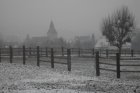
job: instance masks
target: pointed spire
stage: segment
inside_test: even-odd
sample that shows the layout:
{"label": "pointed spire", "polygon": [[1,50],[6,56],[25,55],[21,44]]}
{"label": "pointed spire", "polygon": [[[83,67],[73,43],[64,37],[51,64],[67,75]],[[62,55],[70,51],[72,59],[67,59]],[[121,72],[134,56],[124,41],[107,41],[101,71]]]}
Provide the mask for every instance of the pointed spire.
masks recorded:
{"label": "pointed spire", "polygon": [[47,37],[50,38],[57,38],[57,34],[53,21],[51,20],[49,29],[47,33]]}
{"label": "pointed spire", "polygon": [[50,26],[50,30],[51,28],[55,29],[53,21],[51,20]]}

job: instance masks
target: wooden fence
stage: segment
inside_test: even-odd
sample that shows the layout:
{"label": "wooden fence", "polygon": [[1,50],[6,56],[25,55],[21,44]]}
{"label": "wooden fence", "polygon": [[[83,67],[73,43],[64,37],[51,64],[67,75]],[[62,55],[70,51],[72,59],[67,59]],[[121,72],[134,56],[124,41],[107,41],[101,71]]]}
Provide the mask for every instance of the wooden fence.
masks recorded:
{"label": "wooden fence", "polygon": [[[89,58],[91,57],[95,57],[96,65],[96,75],[99,76],[100,74],[100,70],[112,71],[116,73],[118,79],[119,77],[120,79],[120,73],[123,72],[140,72],[140,71],[133,70],[122,70],[121,67],[125,67],[127,68],[131,66],[132,67],[140,66],[140,64],[131,64],[125,63],[124,65],[124,61],[129,60],[140,60],[140,56],[135,56],[139,54],[140,54],[140,52],[132,50],[122,50],[121,58],[120,55],[117,50],[111,50],[105,49],[107,50],[91,49],[86,49],[74,48],[68,49],[63,47],[61,48],[42,48],[38,46],[35,48],[27,48],[24,46],[21,48],[12,48],[12,46],[9,46],[9,48],[0,48],[0,61],[1,63],[4,58],[9,60],[10,63],[13,63],[13,59],[16,57],[18,57],[22,59],[24,65],[25,65],[28,57],[34,57],[36,60],[36,65],[39,66],[41,62],[50,63],[52,68],[54,68],[54,64],[60,64],[67,65],[68,72],[69,71],[71,71],[71,57],[75,56],[77,57],[81,57],[85,58],[85,57]],[[111,66],[113,68],[106,68],[102,66],[102,68],[101,65]],[[111,62],[105,62],[105,60],[109,60]],[[59,61],[62,60],[61,59],[65,61],[63,62]],[[44,59],[44,58],[48,58],[49,59]],[[111,69],[114,68],[115,66],[115,69]],[[95,54],[96,51],[96,56]]]}
{"label": "wooden fence", "polygon": [[95,49],[94,48],[92,49],[87,49],[75,48],[71,48],[71,54],[74,56],[78,57],[87,58],[94,57]]}
{"label": "wooden fence", "polygon": [[[120,79],[121,74],[120,76],[121,72],[133,72],[137,73],[135,72],[140,72],[140,70],[136,70],[135,67],[140,67],[140,62],[138,64],[137,61],[140,61],[140,59],[138,56],[138,58],[133,56],[133,54],[131,54],[131,57],[126,56],[124,57],[125,56],[120,56],[119,52],[118,54],[117,52],[115,57],[101,57],[99,54],[99,52],[96,52],[96,56],[95,60],[96,64],[96,76],[100,76],[100,70],[109,71],[115,72],[118,79],[119,77]],[[134,68],[134,70],[129,70],[129,66],[130,67]],[[121,69],[121,67],[125,67],[127,69],[125,70]],[[111,68],[108,67],[107,69],[106,66],[110,66]],[[128,63],[128,59],[129,61],[132,63]],[[104,61],[107,60],[108,60],[108,62]],[[131,61],[133,60],[133,64]],[[134,64],[134,62],[135,62],[137,63]],[[100,66],[103,65],[102,67]],[[114,69],[115,68],[117,69]]]}
{"label": "wooden fence", "polygon": [[[71,50],[69,49],[67,49],[66,53],[67,52],[65,56],[64,57],[64,53],[61,55],[60,55],[55,52],[58,52],[53,50],[55,49],[51,48],[52,49],[44,48],[40,48],[38,45],[37,48],[27,48],[24,46],[21,48],[12,48],[12,46],[9,46],[9,48],[0,48],[0,61],[1,63],[4,58],[7,59],[9,59],[10,63],[13,63],[13,59],[16,57],[18,57],[22,58],[23,63],[25,66],[27,58],[28,57],[35,57],[37,64],[35,65],[40,66],[40,62],[46,62],[51,63],[51,67],[54,68],[54,64],[56,63],[58,64],[62,64],[67,65],[68,71],[71,71]],[[62,59],[66,61],[64,62],[56,62],[55,59]],[[48,58],[51,60],[42,60],[43,57]],[[56,53],[55,55],[53,54]]]}

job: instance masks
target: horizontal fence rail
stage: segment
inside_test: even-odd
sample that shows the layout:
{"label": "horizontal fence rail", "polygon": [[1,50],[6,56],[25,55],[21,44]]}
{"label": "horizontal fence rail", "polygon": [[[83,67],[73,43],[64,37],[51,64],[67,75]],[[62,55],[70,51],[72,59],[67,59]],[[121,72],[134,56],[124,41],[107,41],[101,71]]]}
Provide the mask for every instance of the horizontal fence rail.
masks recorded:
{"label": "horizontal fence rail", "polygon": [[[67,49],[61,48],[61,49],[45,48],[41,48],[38,46],[35,48],[27,48],[24,46],[21,48],[14,48],[11,46],[8,47],[10,48],[0,48],[0,62],[2,62],[2,59],[3,61],[5,57],[7,61],[8,58],[9,60],[10,61],[8,62],[13,63],[13,59],[17,58],[21,58],[22,62],[23,60],[23,65],[25,65],[28,58],[32,58],[30,57],[36,58],[36,63],[37,61],[36,65],[39,66],[40,66],[40,62],[43,62],[50,63],[52,68],[54,68],[54,64],[57,63],[55,64],[60,64],[67,65],[68,71],[71,71],[71,49]],[[64,60],[64,62],[58,61],[55,60],[58,59]],[[62,52],[64,53],[61,53]],[[43,59],[44,58],[46,59]]]}
{"label": "horizontal fence rail", "polygon": [[[135,67],[140,67],[140,62],[137,61],[140,61],[140,58],[136,57],[135,58],[133,54],[130,55],[132,56],[125,56],[121,54],[117,53],[116,52],[116,56],[112,58],[113,57],[107,56],[108,57],[102,56],[101,56],[99,52],[96,52],[96,59],[95,57],[96,65],[96,76],[100,76],[100,70],[109,71],[116,72],[117,78],[120,78],[120,73],[123,72],[134,72],[139,73],[140,71],[140,70],[136,70]],[[128,69],[125,70],[120,68],[125,67]],[[134,68],[134,70],[130,70],[129,66],[130,67]],[[109,66],[112,68],[105,68],[105,66]],[[113,61],[113,60],[116,61],[116,65]],[[103,67],[99,67],[102,65],[104,65]],[[116,67],[116,69],[110,69],[113,68]],[[132,63],[127,63],[130,61]],[[131,52],[133,52],[132,49]],[[107,61],[109,62],[106,62]]]}
{"label": "horizontal fence rail", "polygon": [[[41,62],[46,63],[50,63],[52,69],[53,68],[55,67],[55,64],[62,64],[67,66],[68,71],[71,71],[71,57],[88,58],[95,58],[96,74],[98,76],[100,76],[100,70],[111,71],[116,73],[117,78],[120,78],[120,73],[123,72],[136,72],[136,73],[140,72],[139,70],[132,70],[128,68],[130,67],[134,67],[132,68],[139,67],[140,67],[140,62],[138,64],[138,62],[140,59],[140,51],[136,51],[131,49],[123,49],[120,55],[118,52],[118,50],[100,49],[91,48],[93,49],[72,48],[68,49],[64,47],[57,48],[53,48],[45,47],[43,48],[38,46],[33,48],[29,47],[28,48],[24,46],[23,46],[19,48],[14,48],[11,46],[7,47],[9,48],[0,48],[0,62],[2,62],[4,60],[9,60],[10,64],[14,62],[13,58],[14,59],[18,58],[21,59],[23,64],[26,65],[29,58],[34,58],[37,66],[40,66]],[[109,66],[112,68],[106,68],[102,66]],[[123,69],[121,68],[125,67],[128,69]],[[131,64],[129,62],[130,60]]]}

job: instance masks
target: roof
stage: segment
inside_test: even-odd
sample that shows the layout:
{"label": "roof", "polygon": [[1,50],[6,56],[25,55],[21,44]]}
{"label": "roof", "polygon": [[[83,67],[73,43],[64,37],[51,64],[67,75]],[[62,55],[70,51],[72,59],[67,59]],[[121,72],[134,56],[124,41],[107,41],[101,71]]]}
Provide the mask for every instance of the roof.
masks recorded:
{"label": "roof", "polygon": [[47,33],[47,34],[50,33],[57,33],[54,25],[53,21],[51,21],[49,29]]}

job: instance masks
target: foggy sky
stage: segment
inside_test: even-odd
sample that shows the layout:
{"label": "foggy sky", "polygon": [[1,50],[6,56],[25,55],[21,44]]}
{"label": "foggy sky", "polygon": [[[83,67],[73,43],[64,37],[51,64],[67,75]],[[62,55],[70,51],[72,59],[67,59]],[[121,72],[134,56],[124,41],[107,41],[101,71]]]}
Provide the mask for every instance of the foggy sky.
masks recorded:
{"label": "foggy sky", "polygon": [[68,39],[72,38],[76,35],[90,35],[94,32],[97,38],[99,36],[101,31],[100,30],[101,23],[103,18],[110,14],[120,7],[124,5],[129,7],[130,11],[132,11],[136,17],[136,22],[139,28],[140,26],[140,0],[0,0],[0,32],[1,32],[5,35],[16,35],[20,37],[20,38],[24,38],[27,34],[30,34],[30,36],[44,36],[46,35],[49,28],[50,22],[52,19],[59,36],[61,36]]}

